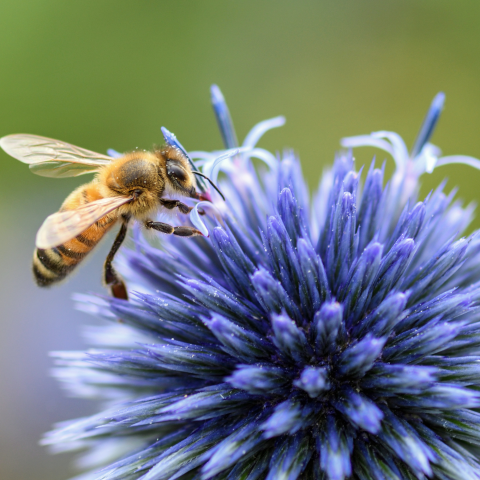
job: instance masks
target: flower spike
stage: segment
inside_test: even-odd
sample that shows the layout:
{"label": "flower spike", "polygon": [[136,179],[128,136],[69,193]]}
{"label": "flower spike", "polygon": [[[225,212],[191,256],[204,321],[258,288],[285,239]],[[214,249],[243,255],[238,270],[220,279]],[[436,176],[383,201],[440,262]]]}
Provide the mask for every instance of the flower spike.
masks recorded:
{"label": "flower spike", "polygon": [[437,124],[444,106],[445,100],[445,95],[443,92],[439,92],[432,101],[430,108],[423,122],[420,130],[411,152],[411,158],[415,158],[420,153],[431,137]]}
{"label": "flower spike", "polygon": [[236,148],[239,146],[235,131],[229,110],[223,95],[219,87],[215,84],[211,86],[211,101],[219,129],[226,149]]}

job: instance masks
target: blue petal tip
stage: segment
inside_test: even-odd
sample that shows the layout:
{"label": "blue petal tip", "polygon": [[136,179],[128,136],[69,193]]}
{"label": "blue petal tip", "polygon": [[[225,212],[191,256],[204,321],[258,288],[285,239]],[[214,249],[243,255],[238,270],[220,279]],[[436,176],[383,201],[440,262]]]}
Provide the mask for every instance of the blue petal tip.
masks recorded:
{"label": "blue petal tip", "polygon": [[225,101],[224,97],[220,89],[216,84],[212,84],[210,91],[211,91],[211,99],[212,103],[226,102]]}
{"label": "blue petal tip", "polygon": [[172,133],[166,128],[162,126],[161,129],[163,135],[166,143],[169,145],[173,146],[177,146],[177,141],[176,136]]}
{"label": "blue petal tip", "polygon": [[434,98],[423,122],[416,140],[411,152],[411,158],[415,158],[422,150],[425,145],[427,144],[431,137],[437,124],[444,106],[445,100],[445,96],[444,92],[439,92]]}

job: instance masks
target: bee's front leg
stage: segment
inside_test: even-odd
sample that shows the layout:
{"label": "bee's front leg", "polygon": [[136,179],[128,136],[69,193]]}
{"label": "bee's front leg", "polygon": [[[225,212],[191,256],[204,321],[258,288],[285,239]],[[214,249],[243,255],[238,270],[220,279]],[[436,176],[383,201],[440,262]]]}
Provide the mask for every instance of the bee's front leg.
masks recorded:
{"label": "bee's front leg", "polygon": [[[160,204],[164,207],[168,209],[171,209],[178,208],[181,213],[188,214],[193,208],[177,200],[160,199]],[[200,216],[201,215],[205,215],[203,211],[199,211]]]}
{"label": "bee's front leg", "polygon": [[191,211],[193,207],[189,207],[189,206],[177,200],[174,200],[160,199],[160,204],[164,207],[168,209],[172,209],[177,208],[182,213],[187,214]]}
{"label": "bee's front leg", "polygon": [[149,229],[151,228],[156,230],[162,233],[175,235],[184,237],[199,236],[204,236],[201,232],[193,227],[186,226],[182,226],[176,227],[170,225],[162,222],[147,221],[144,226]]}

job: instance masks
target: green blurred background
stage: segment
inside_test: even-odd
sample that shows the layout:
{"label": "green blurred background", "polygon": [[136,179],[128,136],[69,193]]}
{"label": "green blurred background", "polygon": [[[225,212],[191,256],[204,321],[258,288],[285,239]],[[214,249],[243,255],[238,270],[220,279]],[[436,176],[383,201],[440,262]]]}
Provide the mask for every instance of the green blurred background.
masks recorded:
{"label": "green blurred background", "polygon": [[[220,149],[221,142],[209,104],[209,86],[217,82],[227,98],[240,139],[257,121],[281,114],[287,116],[287,125],[266,135],[260,146],[274,150],[292,146],[300,155],[310,188],[315,187],[323,167],[331,162],[342,136],[368,133],[380,129],[397,131],[411,146],[431,99],[440,90],[447,92],[447,105],[433,140],[447,154],[468,154],[480,158],[480,2],[436,0],[415,1],[355,0],[336,1],[223,1],[25,0],[2,0],[0,7],[0,135],[23,132],[49,136],[102,152],[111,147],[122,151],[161,142],[160,125],[176,133],[187,149]],[[69,455],[53,457],[37,444],[40,437],[54,422],[94,412],[94,404],[67,398],[47,372],[51,366],[49,350],[82,348],[81,324],[93,321],[72,308],[72,292],[101,291],[100,274],[106,248],[104,244],[68,283],[49,291],[36,289],[29,272],[35,233],[45,217],[54,211],[81,179],[52,180],[32,175],[27,167],[1,153],[0,196],[1,244],[0,429],[0,480],[60,480],[75,475]],[[469,201],[479,199],[480,172],[463,167],[442,168],[423,179],[425,193],[447,175],[450,187],[460,185],[459,197]],[[357,150],[358,163],[369,161],[374,151]]]}

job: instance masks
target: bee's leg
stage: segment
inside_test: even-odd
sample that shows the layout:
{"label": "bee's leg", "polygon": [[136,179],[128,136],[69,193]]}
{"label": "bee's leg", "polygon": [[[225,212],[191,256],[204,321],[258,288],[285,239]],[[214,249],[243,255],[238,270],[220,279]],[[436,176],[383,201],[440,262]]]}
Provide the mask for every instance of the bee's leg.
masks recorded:
{"label": "bee's leg", "polygon": [[192,209],[192,207],[190,207],[183,203],[177,200],[174,200],[160,199],[160,204],[164,207],[168,209],[171,209],[178,208],[181,213],[188,214]]}
{"label": "bee's leg", "polygon": [[113,267],[112,262],[115,255],[125,238],[127,231],[127,223],[123,221],[120,231],[119,231],[110,251],[107,256],[104,266],[104,280],[106,284],[110,286],[113,297],[128,300],[128,296],[125,284],[124,283]]}
{"label": "bee's leg", "polygon": [[[178,208],[181,213],[187,214],[191,211],[193,207],[189,207],[189,206],[177,200],[174,200],[160,199],[160,202],[162,206],[168,209],[171,209]],[[203,211],[199,211],[200,215],[203,215],[204,213]]]}
{"label": "bee's leg", "polygon": [[192,227],[185,226],[175,227],[165,223],[159,222],[148,221],[145,223],[145,227],[150,229],[151,228],[166,234],[171,234],[184,237],[199,236],[203,236],[203,234],[198,230]]}

